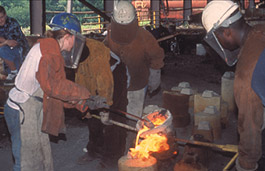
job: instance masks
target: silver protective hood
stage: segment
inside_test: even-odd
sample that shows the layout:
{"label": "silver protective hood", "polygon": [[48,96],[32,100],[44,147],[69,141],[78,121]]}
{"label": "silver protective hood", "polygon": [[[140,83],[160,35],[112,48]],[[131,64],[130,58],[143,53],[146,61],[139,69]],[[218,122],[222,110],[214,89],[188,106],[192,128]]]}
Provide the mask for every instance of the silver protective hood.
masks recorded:
{"label": "silver protective hood", "polygon": [[222,47],[222,46],[218,40],[214,32],[219,28],[222,27],[229,27],[229,25],[233,23],[242,17],[242,15],[239,10],[235,15],[225,20],[220,24],[218,20],[217,22],[214,26],[206,35],[204,39],[204,41],[208,43],[218,54],[227,64],[228,66],[232,66],[236,64],[237,60],[237,56],[239,52],[240,49],[239,48],[233,51],[228,50]]}
{"label": "silver protective hood", "polygon": [[65,50],[61,52],[61,53],[64,58],[65,63],[65,67],[73,69],[76,69],[78,66],[79,62],[82,52],[85,43],[85,39],[87,39],[81,34],[76,32],[73,34],[75,37],[75,41],[73,47],[71,51],[65,51]]}

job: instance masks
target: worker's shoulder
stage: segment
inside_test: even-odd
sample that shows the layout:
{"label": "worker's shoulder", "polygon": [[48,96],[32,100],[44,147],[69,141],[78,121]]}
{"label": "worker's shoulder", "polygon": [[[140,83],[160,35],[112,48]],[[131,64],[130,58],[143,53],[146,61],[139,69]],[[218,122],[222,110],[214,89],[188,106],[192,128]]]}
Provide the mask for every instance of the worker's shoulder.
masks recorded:
{"label": "worker's shoulder", "polygon": [[138,27],[138,33],[143,34],[149,34],[147,35],[152,34],[147,30],[146,30],[142,27]]}
{"label": "worker's shoulder", "polygon": [[152,33],[147,30],[143,29],[145,28],[139,27],[138,32],[137,34],[139,38],[144,39],[146,40],[144,41],[152,41],[150,40],[155,41],[156,41],[156,40]]}
{"label": "worker's shoulder", "polygon": [[103,42],[100,41],[95,39],[90,38],[86,38],[86,44],[88,45],[89,44],[90,45],[91,44],[104,45]]}
{"label": "worker's shoulder", "polygon": [[252,31],[257,32],[262,32],[265,36],[265,24],[257,24],[252,27]]}
{"label": "worker's shoulder", "polygon": [[102,50],[109,50],[109,48],[102,42],[98,40],[89,38],[86,38],[86,45],[87,45],[89,49],[94,48],[100,48]]}
{"label": "worker's shoulder", "polygon": [[86,40],[86,44],[89,49],[90,53],[90,59],[93,58],[93,59],[97,59],[104,58],[109,59],[110,53],[110,49],[106,46],[105,45],[103,42],[93,39],[87,38]]}

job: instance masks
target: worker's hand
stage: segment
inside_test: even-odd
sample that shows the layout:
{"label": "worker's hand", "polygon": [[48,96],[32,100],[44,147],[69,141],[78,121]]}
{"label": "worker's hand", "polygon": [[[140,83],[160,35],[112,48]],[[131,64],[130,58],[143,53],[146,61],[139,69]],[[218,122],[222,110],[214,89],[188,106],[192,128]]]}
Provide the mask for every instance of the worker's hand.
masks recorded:
{"label": "worker's hand", "polygon": [[107,103],[106,98],[102,97],[97,95],[98,96],[90,96],[90,98],[86,100],[85,105],[86,106],[91,110],[94,110],[102,108],[109,108],[109,105]]}
{"label": "worker's hand", "polygon": [[86,112],[85,115],[82,116],[82,119],[88,119],[92,118],[92,116],[90,112]]}
{"label": "worker's hand", "polygon": [[99,116],[100,115],[101,122],[105,125],[112,125],[109,121],[109,112],[100,112]]}
{"label": "worker's hand", "polygon": [[150,68],[150,73],[149,77],[148,88],[147,88],[149,92],[150,93],[151,93],[156,90],[159,86],[161,82],[161,71],[160,69],[156,70]]}
{"label": "worker's hand", "polygon": [[6,40],[6,44],[11,47],[13,47],[17,46],[18,42],[17,44],[17,41],[13,40]]}

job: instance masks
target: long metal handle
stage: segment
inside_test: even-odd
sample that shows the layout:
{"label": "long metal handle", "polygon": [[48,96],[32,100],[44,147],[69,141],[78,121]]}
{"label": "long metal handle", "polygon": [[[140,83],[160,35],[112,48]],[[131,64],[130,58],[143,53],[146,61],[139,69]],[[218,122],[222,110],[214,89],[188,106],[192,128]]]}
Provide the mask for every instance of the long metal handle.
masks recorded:
{"label": "long metal handle", "polygon": [[231,165],[234,163],[238,156],[238,151],[229,162],[225,167],[223,170],[223,171],[227,171],[230,170]]}
{"label": "long metal handle", "polygon": [[105,109],[104,107],[105,110],[115,113],[126,115],[132,116],[133,117],[144,122],[149,122],[147,120],[140,118],[142,117],[136,116],[134,115],[120,110],[116,109]]}
{"label": "long metal handle", "polygon": [[[137,131],[137,129],[128,125],[112,120],[109,120],[109,122],[117,126],[119,126],[130,130],[138,132]],[[92,114],[91,116],[95,118],[100,120],[100,116]]]}

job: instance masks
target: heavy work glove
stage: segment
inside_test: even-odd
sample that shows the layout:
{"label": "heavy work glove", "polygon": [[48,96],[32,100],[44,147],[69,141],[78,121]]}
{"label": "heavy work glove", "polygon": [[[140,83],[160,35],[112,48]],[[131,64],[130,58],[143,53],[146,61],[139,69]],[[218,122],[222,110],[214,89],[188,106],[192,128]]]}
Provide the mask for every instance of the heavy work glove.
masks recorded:
{"label": "heavy work glove", "polygon": [[161,70],[159,69],[160,70],[155,70],[150,68],[150,72],[148,86],[148,91],[151,93],[156,90],[159,86],[161,82]]}
{"label": "heavy work glove", "polygon": [[109,106],[106,102],[106,98],[96,95],[97,96],[90,96],[90,98],[86,100],[84,104],[84,108],[88,107],[90,110],[94,110],[102,108],[109,108]]}
{"label": "heavy work glove", "polygon": [[112,125],[112,123],[110,123],[109,116],[109,112],[108,112],[103,111],[99,113],[101,121],[104,125]]}

